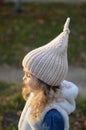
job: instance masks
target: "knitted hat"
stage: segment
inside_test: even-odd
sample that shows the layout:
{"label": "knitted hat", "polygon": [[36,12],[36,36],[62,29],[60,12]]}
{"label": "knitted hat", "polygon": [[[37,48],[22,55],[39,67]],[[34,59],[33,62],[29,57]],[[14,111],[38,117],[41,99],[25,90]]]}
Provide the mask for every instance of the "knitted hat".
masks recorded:
{"label": "knitted hat", "polygon": [[63,32],[53,40],[47,44],[43,46],[33,50],[27,54],[24,58],[22,63],[24,68],[26,68],[36,77],[49,85],[54,86],[56,86],[60,84],[64,79],[66,75],[68,70],[67,53],[68,39],[70,31],[68,27],[69,27],[70,19],[71,18],[67,18],[66,22],[64,26]]}

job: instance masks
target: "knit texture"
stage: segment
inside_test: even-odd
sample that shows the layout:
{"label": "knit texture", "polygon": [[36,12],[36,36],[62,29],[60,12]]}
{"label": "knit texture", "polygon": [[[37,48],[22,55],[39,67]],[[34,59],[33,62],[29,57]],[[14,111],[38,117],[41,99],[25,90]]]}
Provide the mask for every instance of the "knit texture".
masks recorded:
{"label": "knit texture", "polygon": [[31,71],[31,73],[39,79],[48,84],[48,85],[55,86],[59,85],[65,78],[68,71],[68,67],[67,54],[68,41],[69,33],[70,33],[69,26],[70,18],[67,18],[66,22],[64,26],[63,32],[53,40],[47,44],[43,46],[33,50],[27,54],[24,58],[22,63],[24,68],[28,68],[29,71]]}

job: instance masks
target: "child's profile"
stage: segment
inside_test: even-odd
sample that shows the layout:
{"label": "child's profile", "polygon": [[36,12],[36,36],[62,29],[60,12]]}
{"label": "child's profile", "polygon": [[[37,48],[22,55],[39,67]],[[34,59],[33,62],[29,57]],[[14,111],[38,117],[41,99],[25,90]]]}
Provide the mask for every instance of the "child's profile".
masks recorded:
{"label": "child's profile", "polygon": [[53,40],[45,45],[43,46],[33,50],[27,54],[24,58],[22,63],[24,72],[25,74],[23,78],[25,85],[23,89],[22,94],[26,102],[25,106],[23,110],[19,121],[18,128],[20,130],[69,130],[69,114],[73,112],[74,111],[76,106],[75,103],[75,98],[77,97],[78,91],[78,87],[73,83],[65,80],[68,70],[68,63],[67,56],[68,40],[70,31],[69,28],[70,18],[67,18],[66,22],[64,26],[63,32]]}

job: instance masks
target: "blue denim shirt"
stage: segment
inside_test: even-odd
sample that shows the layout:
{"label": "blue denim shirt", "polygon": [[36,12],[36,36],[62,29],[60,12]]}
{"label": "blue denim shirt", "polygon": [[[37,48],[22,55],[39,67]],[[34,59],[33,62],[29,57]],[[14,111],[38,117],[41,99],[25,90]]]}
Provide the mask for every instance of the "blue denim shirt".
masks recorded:
{"label": "blue denim shirt", "polygon": [[44,118],[42,125],[43,130],[64,130],[64,120],[62,116],[57,110],[53,109],[48,112],[47,113]]}

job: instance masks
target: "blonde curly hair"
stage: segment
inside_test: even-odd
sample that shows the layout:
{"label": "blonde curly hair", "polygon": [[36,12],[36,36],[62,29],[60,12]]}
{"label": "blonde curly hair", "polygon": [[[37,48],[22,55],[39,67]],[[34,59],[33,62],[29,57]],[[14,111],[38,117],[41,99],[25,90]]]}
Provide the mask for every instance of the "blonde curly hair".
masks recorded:
{"label": "blonde curly hair", "polygon": [[[30,106],[32,111],[31,113],[31,117],[35,120],[39,120],[39,116],[40,116],[44,109],[48,104],[53,102],[53,100],[57,100],[55,101],[57,102],[60,96],[61,99],[63,97],[61,89],[57,86],[58,87],[50,86],[46,84],[42,81],[38,79],[37,79],[39,83],[40,88],[41,88],[39,92],[32,98],[30,102]],[[23,87],[22,92],[23,97],[27,102],[28,99],[29,94],[30,96],[30,91],[25,87]]]}

